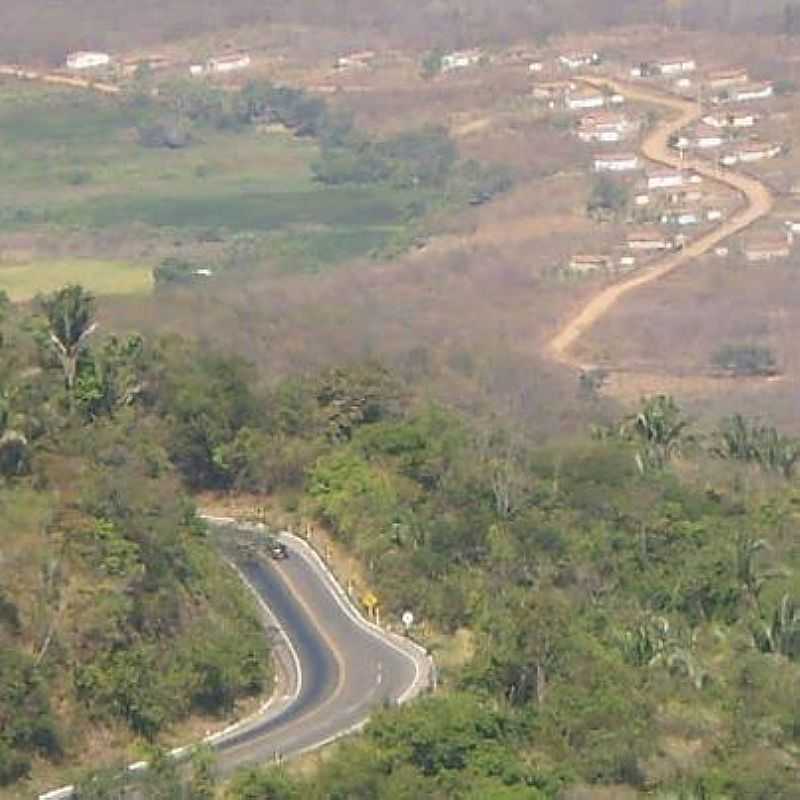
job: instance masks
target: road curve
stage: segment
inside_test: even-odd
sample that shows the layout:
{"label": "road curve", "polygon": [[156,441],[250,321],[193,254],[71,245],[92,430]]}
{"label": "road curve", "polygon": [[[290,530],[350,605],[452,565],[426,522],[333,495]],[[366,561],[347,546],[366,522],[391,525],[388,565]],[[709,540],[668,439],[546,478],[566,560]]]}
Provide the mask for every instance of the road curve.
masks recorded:
{"label": "road curve", "polygon": [[578,314],[564,325],[547,345],[547,351],[554,360],[566,366],[580,370],[590,369],[595,365],[583,363],[570,352],[577,340],[584,335],[626,295],[636,289],[660,279],[709,251],[725,239],[743,230],[771,211],[774,200],[769,188],[753,177],[728,170],[719,170],[714,164],[695,158],[682,160],[669,148],[670,137],[702,116],[703,110],[699,104],[649,88],[614,80],[586,79],[587,83],[597,86],[608,86],[630,99],[660,105],[672,113],[646,137],[641,146],[641,153],[650,160],[674,168],[691,168],[705,177],[734,189],[744,197],[745,205],[713,230],[691,242],[676,254],[668,256],[635,276],[609,286],[591,299]]}
{"label": "road curve", "polygon": [[[375,709],[387,704],[405,703],[429,687],[433,677],[433,664],[425,650],[406,638],[386,632],[363,619],[315,551],[306,542],[286,532],[280,536],[290,550],[290,558],[277,562],[254,556],[236,557],[234,567],[258,600],[264,614],[265,629],[273,634],[276,624],[285,643],[274,643],[273,651],[284,674],[281,694],[272,697],[255,715],[203,740],[216,750],[219,771],[225,775],[238,768],[295,756],[321,747],[362,727]],[[74,787],[66,786],[39,796],[39,800],[67,800],[75,797]],[[190,746],[171,751],[178,758],[192,751]],[[232,520],[216,520],[211,524],[237,527]],[[145,762],[128,767],[133,772],[147,767]]]}
{"label": "road curve", "polygon": [[213,745],[218,752],[221,771],[228,772],[238,767],[281,757],[288,757],[317,748],[362,726],[374,710],[388,703],[403,702],[427,687],[431,663],[424,651],[403,638],[390,636],[366,622],[353,607],[320,559],[304,541],[283,533],[283,539],[290,549],[290,558],[279,562],[251,559],[237,565],[288,637],[295,655],[300,674],[299,685],[291,698],[278,698],[278,704],[263,715],[216,739]]}

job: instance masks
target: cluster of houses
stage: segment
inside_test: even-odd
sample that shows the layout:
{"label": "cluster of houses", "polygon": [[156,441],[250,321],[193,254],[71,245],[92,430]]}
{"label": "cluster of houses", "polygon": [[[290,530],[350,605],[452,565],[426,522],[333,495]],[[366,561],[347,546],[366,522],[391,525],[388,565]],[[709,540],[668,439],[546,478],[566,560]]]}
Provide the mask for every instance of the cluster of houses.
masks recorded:
{"label": "cluster of houses", "polygon": [[[160,70],[172,65],[171,60],[164,55],[150,55],[126,59],[116,62],[110,54],[98,51],[79,51],[68,54],[66,61],[66,68],[71,71],[94,71],[116,67],[123,75],[131,76],[141,69]],[[191,76],[199,76],[207,74],[222,74],[245,69],[251,65],[251,56],[244,51],[212,57],[201,64],[191,64],[189,68]]]}

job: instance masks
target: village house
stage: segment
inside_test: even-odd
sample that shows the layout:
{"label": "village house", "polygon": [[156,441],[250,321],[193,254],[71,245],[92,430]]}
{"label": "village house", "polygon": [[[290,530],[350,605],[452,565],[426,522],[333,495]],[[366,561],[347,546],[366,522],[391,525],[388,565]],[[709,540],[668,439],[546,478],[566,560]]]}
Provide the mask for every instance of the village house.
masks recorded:
{"label": "village house", "polygon": [[66,63],[67,68],[71,70],[81,70],[98,68],[108,66],[111,61],[111,55],[102,52],[80,51],[71,53],[67,56]]}
{"label": "village house", "polygon": [[694,59],[688,56],[667,58],[652,62],[647,61],[636,65],[630,69],[630,73],[631,77],[641,78],[661,76],[669,77],[694,72],[696,69],[696,63]]}
{"label": "village house", "polygon": [[785,220],[785,224],[788,230],[793,234],[800,233],[800,217],[795,217],[790,219]]}
{"label": "village house", "polygon": [[730,166],[740,162],[743,163],[750,163],[773,158],[781,154],[783,146],[772,143],[760,142],[744,142],[736,146],[735,150],[726,154],[720,158],[720,163],[726,166]]}
{"label": "village house", "polygon": [[758,83],[750,83],[735,87],[729,91],[729,100],[732,102],[741,102],[765,99],[773,96],[774,92],[772,83],[768,82],[762,82]]}
{"label": "village house", "polygon": [[711,113],[703,117],[702,122],[709,127],[721,129],[726,128],[739,128],[752,127],[756,124],[758,117],[754,112],[740,110],[725,113],[720,111]]}
{"label": "village house", "polygon": [[573,256],[569,263],[569,270],[576,273],[583,274],[602,271],[607,271],[611,268],[612,264],[610,257],[603,255],[597,255],[579,254]]}
{"label": "village house", "polygon": [[620,256],[618,260],[619,270],[629,270],[635,268],[637,263],[637,258],[635,255],[628,253]]}
{"label": "village house", "polygon": [[705,211],[705,219],[708,221],[717,221],[722,219],[723,213],[721,209],[714,207],[712,208],[707,208]]}
{"label": "village house", "polygon": [[568,92],[565,99],[566,107],[571,110],[579,110],[605,107],[606,102],[606,98],[604,94],[597,89],[583,88]]}
{"label": "village house", "polygon": [[454,51],[443,56],[441,60],[441,71],[446,72],[473,66],[479,63],[483,56],[482,50],[477,49],[462,51]]}
{"label": "village house", "polygon": [[793,239],[791,232],[786,235],[775,232],[752,237],[745,242],[743,250],[746,259],[750,262],[760,262],[789,257]]}
{"label": "village house", "polygon": [[700,149],[707,149],[719,147],[725,143],[726,139],[719,131],[710,126],[699,125],[695,128],[691,146]]}
{"label": "village house", "polygon": [[696,63],[693,58],[684,56],[665,59],[660,60],[654,64],[655,69],[659,71],[661,75],[669,76],[674,75],[693,72],[696,70]]}
{"label": "village house", "polygon": [[629,249],[643,251],[662,251],[672,249],[674,245],[673,241],[667,234],[655,229],[650,230],[643,230],[631,232],[627,235],[626,241]]}
{"label": "village house", "polygon": [[634,153],[611,153],[607,154],[599,154],[594,156],[594,170],[597,172],[627,172],[639,169],[640,165],[639,157]]}
{"label": "village house", "polygon": [[622,114],[604,111],[588,114],[581,118],[576,128],[576,134],[580,140],[587,143],[598,142],[612,143],[621,141],[640,128],[638,121],[634,121]]}
{"label": "village house", "polygon": [[687,203],[692,203],[700,201],[703,197],[702,191],[698,188],[689,186],[677,191],[669,192],[666,197],[667,201],[670,205],[683,205]]}
{"label": "village house", "polygon": [[227,55],[210,58],[206,63],[206,71],[210,73],[219,74],[245,69],[251,65],[251,59],[249,54],[241,52]]}
{"label": "village house", "polygon": [[558,57],[559,64],[568,69],[573,70],[588,66],[592,66],[597,65],[600,61],[600,56],[596,51],[589,53],[585,53],[563,54]]}
{"label": "village house", "polygon": [[351,53],[338,58],[335,65],[337,70],[360,69],[364,69],[370,66],[376,55],[375,51],[368,50]]}
{"label": "village house", "polygon": [[653,189],[670,188],[682,186],[687,182],[687,175],[681,171],[668,169],[660,169],[651,171],[647,173],[647,189]]}
{"label": "village house", "polygon": [[713,89],[720,89],[739,84],[746,84],[749,80],[749,75],[747,69],[740,67],[715,70],[708,73],[706,81],[707,85]]}
{"label": "village house", "polygon": [[532,73],[541,73],[544,69],[544,63],[539,60],[533,60],[528,63],[528,71]]}
{"label": "village house", "polygon": [[682,226],[697,225],[700,221],[699,212],[689,209],[683,209],[681,210],[674,210],[667,213],[663,214],[660,220],[662,224],[674,225],[684,227]]}

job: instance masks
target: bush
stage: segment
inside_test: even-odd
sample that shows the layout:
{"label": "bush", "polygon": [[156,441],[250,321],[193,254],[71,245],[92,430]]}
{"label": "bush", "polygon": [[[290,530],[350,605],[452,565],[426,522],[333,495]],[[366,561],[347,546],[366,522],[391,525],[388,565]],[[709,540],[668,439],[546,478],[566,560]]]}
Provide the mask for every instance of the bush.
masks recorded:
{"label": "bush", "polygon": [[768,376],[775,375],[777,371],[775,358],[768,347],[756,345],[725,345],[717,350],[712,357],[713,364],[717,367],[736,376]]}

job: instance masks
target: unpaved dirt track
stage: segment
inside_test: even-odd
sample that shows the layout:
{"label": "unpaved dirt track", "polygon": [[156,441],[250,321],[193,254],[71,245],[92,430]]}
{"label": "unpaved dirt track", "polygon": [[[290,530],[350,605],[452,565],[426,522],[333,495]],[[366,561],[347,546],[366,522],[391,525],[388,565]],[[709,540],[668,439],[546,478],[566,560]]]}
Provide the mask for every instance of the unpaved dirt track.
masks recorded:
{"label": "unpaved dirt track", "polygon": [[659,105],[674,112],[648,135],[641,145],[641,153],[651,160],[673,168],[690,168],[707,178],[727,186],[741,193],[745,200],[745,206],[713,230],[693,241],[677,253],[666,257],[637,275],[608,287],[591,299],[578,315],[568,321],[548,344],[548,354],[557,362],[578,370],[589,369],[594,365],[583,363],[569,351],[577,340],[614,307],[624,296],[640,287],[657,281],[712,249],[725,239],[741,231],[771,211],[774,201],[770,189],[755,178],[727,170],[718,170],[714,164],[697,159],[684,159],[683,163],[668,145],[670,137],[702,116],[703,110],[699,104],[650,89],[612,80],[587,79],[586,83],[609,86],[629,99]]}

